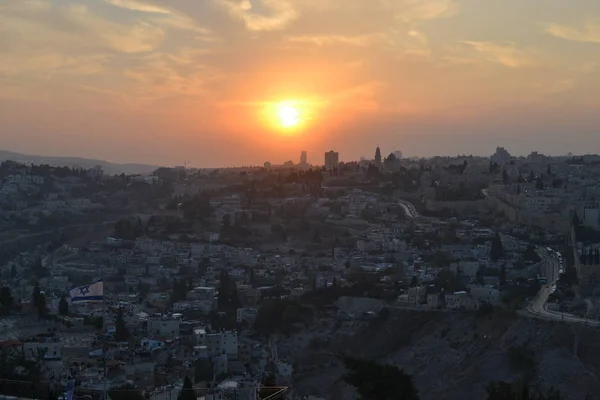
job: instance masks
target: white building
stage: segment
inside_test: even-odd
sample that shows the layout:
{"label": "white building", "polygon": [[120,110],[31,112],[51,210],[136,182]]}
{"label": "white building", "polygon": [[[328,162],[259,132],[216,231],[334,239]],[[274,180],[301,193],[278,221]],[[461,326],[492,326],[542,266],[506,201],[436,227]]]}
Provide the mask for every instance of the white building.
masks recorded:
{"label": "white building", "polygon": [[167,337],[174,337],[179,336],[179,327],[180,321],[176,319],[167,317],[153,318],[148,320],[148,324],[147,331],[149,335],[155,335]]}

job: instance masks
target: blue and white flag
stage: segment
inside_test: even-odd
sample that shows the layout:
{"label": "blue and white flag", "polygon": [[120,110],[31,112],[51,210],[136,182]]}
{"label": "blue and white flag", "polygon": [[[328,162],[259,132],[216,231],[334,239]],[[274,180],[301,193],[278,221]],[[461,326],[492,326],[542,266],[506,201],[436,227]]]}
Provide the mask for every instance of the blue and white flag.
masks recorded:
{"label": "blue and white flag", "polygon": [[104,300],[103,291],[103,280],[102,278],[88,285],[79,286],[74,288],[69,291],[69,295],[72,303],[91,302],[96,302]]}

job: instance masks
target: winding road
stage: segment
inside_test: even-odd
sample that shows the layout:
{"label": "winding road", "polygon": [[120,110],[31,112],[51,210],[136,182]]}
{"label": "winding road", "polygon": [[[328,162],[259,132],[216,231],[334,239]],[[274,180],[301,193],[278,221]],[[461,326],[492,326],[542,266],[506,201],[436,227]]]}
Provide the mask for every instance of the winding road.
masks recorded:
{"label": "winding road", "polygon": [[[547,249],[540,247],[536,250],[545,263],[549,263],[546,272],[548,276],[546,277],[549,283],[542,287],[534,299],[525,309],[521,314],[525,316],[550,320],[584,324],[588,326],[600,327],[600,321],[576,316],[571,314],[549,310],[547,308],[547,302],[550,295],[554,292],[556,284],[558,280],[562,266],[562,262],[556,253],[548,253]],[[416,218],[420,217],[413,204],[405,200],[398,200],[398,204],[402,207],[406,215],[410,218]],[[487,189],[483,189],[482,193],[486,196],[490,195]]]}

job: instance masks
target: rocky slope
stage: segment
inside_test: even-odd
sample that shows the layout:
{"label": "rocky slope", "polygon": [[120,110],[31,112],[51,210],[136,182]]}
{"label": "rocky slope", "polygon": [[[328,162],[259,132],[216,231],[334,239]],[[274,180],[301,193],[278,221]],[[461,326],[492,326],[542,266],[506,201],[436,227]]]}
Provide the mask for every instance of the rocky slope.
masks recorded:
{"label": "rocky slope", "polygon": [[338,353],[346,353],[394,364],[412,374],[423,400],[486,399],[486,385],[497,380],[514,381],[528,372],[542,388],[554,387],[560,389],[566,398],[575,400],[600,399],[600,330],[521,317],[513,313],[497,311],[486,316],[464,313],[393,311],[388,320],[375,322],[348,322],[341,324],[330,319],[321,319],[316,332],[299,334],[280,341],[280,356],[287,355],[295,364],[297,373],[294,379],[295,392],[300,395],[309,394],[319,395],[329,399],[353,399],[353,391],[341,379],[344,369],[339,360]]}

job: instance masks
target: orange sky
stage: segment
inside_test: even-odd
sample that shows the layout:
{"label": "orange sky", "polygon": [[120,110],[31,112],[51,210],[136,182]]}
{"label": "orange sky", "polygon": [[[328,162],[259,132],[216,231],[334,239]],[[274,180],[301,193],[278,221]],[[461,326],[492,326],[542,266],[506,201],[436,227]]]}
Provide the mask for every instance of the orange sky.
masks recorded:
{"label": "orange sky", "polygon": [[[600,152],[599,125],[600,3],[595,0],[527,2],[522,0],[487,1],[475,0],[87,0],[5,0],[0,3],[0,148],[34,154],[67,155],[173,165],[188,160],[194,166],[217,166],[298,160],[301,149],[308,150],[310,162],[322,163],[322,152],[335,148],[344,161],[372,155],[377,144],[387,153],[400,149],[407,155],[455,154],[459,153],[490,154],[498,144],[517,154],[535,150],[553,153]],[[285,100],[297,101],[303,120],[293,134],[276,126],[274,113],[265,118],[264,109]]]}

